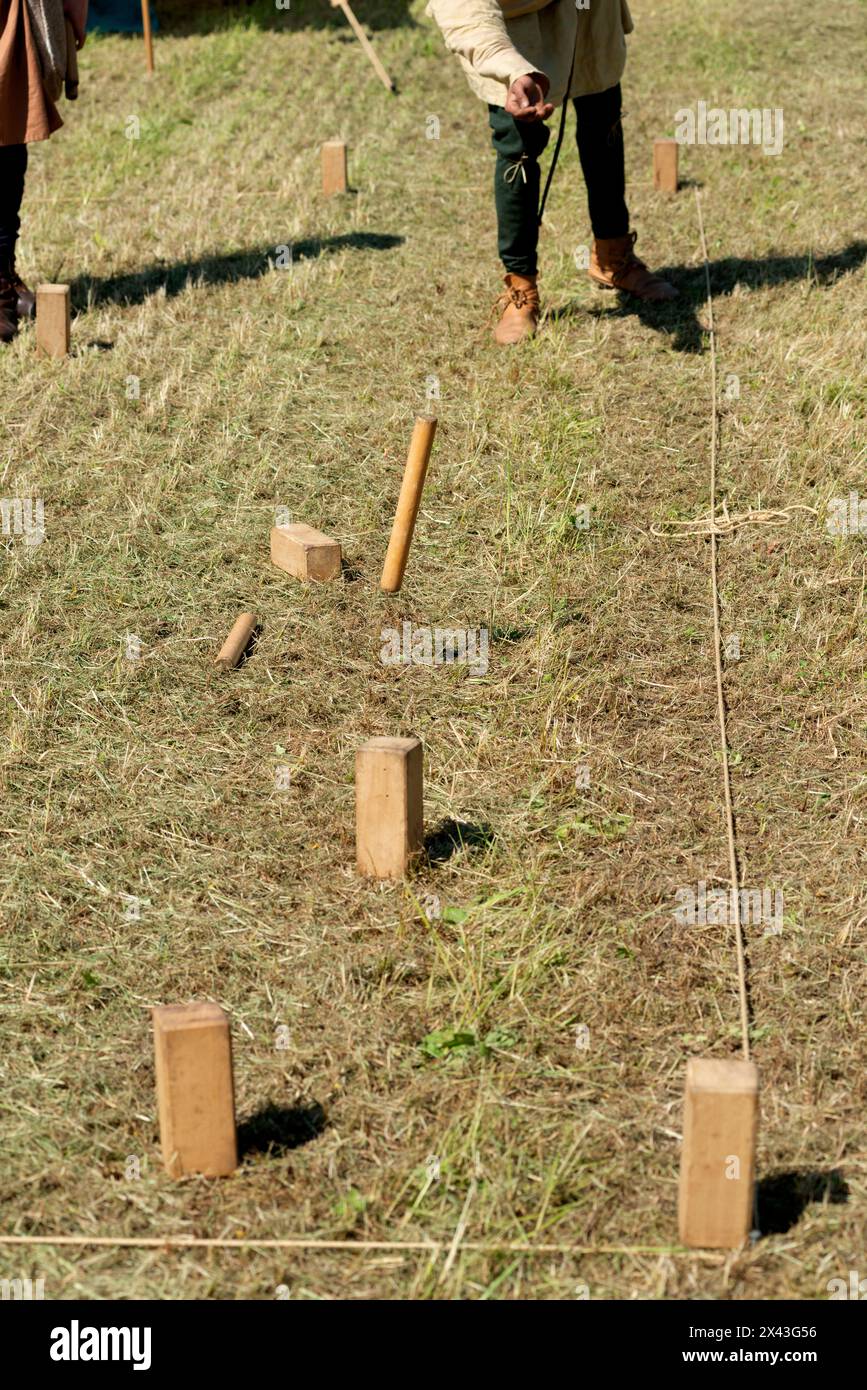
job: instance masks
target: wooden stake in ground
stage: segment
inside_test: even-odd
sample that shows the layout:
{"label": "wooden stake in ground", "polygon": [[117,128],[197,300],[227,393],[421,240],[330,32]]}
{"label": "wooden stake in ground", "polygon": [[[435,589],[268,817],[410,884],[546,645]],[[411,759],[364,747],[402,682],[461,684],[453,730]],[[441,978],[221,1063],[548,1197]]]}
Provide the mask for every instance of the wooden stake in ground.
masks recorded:
{"label": "wooden stake in ground", "polygon": [[421,416],[416,419],[380,584],[381,589],[390,593],[396,592],[401,588],[437,424],[436,417]]}
{"label": "wooden stake in ground", "polygon": [[231,1046],[228,1017],[216,1003],[198,1003],[156,1007],[153,1012],[157,1091],[162,1154],[166,1170],[174,1178],[191,1172],[217,1177],[231,1174],[238,1165]]}
{"label": "wooden stake in ground", "polygon": [[141,0],[142,17],[146,62],[146,70],[149,76],[154,74],[154,61],[153,44],[149,4],[149,0]]}
{"label": "wooden stake in ground", "polygon": [[70,286],[62,284],[45,284],[37,287],[36,302],[36,339],[37,351],[41,354],[57,358],[68,356],[70,345]]}
{"label": "wooden stake in ground", "polygon": [[346,192],[348,184],[347,177],[347,148],[345,142],[337,139],[326,141],[321,147],[322,181],[323,195],[327,197]]}
{"label": "wooden stake in ground", "polygon": [[356,788],[356,855],[358,872],[365,876],[381,878],[399,878],[404,876],[413,859],[423,848],[423,749],[419,738],[376,737],[363,744],[356,752],[355,778]]}
{"label": "wooden stake in ground", "polygon": [[237,665],[249,643],[256,626],[256,616],[252,613],[243,613],[237,618],[215,660],[215,664],[225,672]]}
{"label": "wooden stake in ground", "polygon": [[273,527],[270,534],[270,550],[272,563],[303,581],[328,581],[341,574],[341,548],[339,543],[323,533],[302,522]]}
{"label": "wooden stake in ground", "polygon": [[387,90],[394,91],[394,84],[379,59],[363,28],[357,19],[347,0],[331,0],[332,7],[340,7],[358,38],[377,75]]}
{"label": "wooden stake in ground", "polygon": [[736,1249],[745,1241],[751,1228],[758,1115],[758,1071],[751,1061],[690,1058],[687,1065],[679,1196],[680,1240],[689,1247]]}
{"label": "wooden stake in ground", "polygon": [[678,189],[678,142],[673,139],[656,139],[653,146],[653,176],[654,186],[657,190],[669,193],[676,193]]}

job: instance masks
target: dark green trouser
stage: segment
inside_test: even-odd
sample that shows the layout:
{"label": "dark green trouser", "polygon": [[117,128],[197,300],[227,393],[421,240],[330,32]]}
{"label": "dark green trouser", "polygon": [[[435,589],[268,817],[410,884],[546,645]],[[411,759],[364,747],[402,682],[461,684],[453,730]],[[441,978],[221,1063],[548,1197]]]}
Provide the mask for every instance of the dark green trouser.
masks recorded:
{"label": "dark green trouser", "polygon": [[[491,105],[488,109],[496,160],[494,188],[498,227],[498,252],[507,272],[530,276],[537,272],[538,213],[540,190],[539,159],[552,133],[546,122],[518,122],[502,108]],[[587,191],[591,225],[595,237],[612,238],[627,235],[630,222],[626,206],[623,141],[621,124],[621,90],[619,84],[607,91],[573,99],[577,119],[576,138]],[[559,110],[551,120],[560,121]]]}

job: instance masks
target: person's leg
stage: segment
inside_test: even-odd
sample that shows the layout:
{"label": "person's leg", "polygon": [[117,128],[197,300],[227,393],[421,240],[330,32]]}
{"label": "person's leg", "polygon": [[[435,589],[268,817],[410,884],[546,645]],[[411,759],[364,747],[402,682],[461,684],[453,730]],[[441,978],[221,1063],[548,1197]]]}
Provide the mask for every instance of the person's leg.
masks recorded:
{"label": "person's leg", "polygon": [[[15,290],[13,318],[30,317],[35,313],[35,296],[21,280],[15,269],[15,249],[20,224],[19,215],[24,189],[28,150],[25,144],[0,146],[0,279],[5,287],[3,294],[4,317],[8,318],[9,284]],[[10,326],[7,321],[2,337],[10,337]]]}
{"label": "person's leg", "polygon": [[622,100],[620,84],[605,91],[576,98],[574,102],[577,119],[576,139],[586,187],[591,225],[595,237],[606,239],[625,236],[629,230],[629,216],[625,198],[625,171],[623,137],[621,121]]}
{"label": "person's leg", "polygon": [[621,90],[619,84],[605,91],[575,99],[578,150],[587,189],[588,205],[594,241],[588,274],[597,284],[627,292],[647,301],[659,301],[677,298],[677,291],[664,280],[653,274],[634,252],[635,234],[629,232],[629,215],[625,198],[624,148],[621,121]]}
{"label": "person's leg", "polygon": [[6,265],[7,261],[14,261],[14,254],[19,228],[19,212],[23,196],[27,159],[27,145],[21,144],[0,146],[0,265]]}
{"label": "person's leg", "polygon": [[496,157],[494,188],[498,230],[498,252],[506,271],[525,277],[537,274],[538,209],[540,185],[539,158],[549,139],[550,131],[544,122],[518,122],[501,107],[489,106],[489,118]]}
{"label": "person's leg", "polygon": [[496,157],[494,189],[498,231],[498,252],[506,270],[505,289],[496,307],[501,311],[493,336],[499,345],[514,345],[535,333],[539,315],[539,300],[536,282],[540,175],[538,160],[549,138],[549,129],[543,122],[518,122],[502,108],[490,105],[489,118]]}
{"label": "person's leg", "polygon": [[18,295],[15,271],[15,248],[19,227],[19,212],[23,194],[28,149],[24,144],[0,146],[0,341],[10,341],[16,334],[19,314]]}

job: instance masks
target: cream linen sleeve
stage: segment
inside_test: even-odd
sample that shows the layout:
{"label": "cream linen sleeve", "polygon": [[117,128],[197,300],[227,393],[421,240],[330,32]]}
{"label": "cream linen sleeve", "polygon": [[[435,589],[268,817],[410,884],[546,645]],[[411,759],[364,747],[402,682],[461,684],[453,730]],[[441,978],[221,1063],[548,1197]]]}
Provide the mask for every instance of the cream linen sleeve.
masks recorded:
{"label": "cream linen sleeve", "polygon": [[439,26],[448,49],[461,56],[480,77],[504,83],[508,86],[518,77],[536,70],[536,66],[522,57],[509,38],[502,10],[496,0],[430,0],[427,11]]}

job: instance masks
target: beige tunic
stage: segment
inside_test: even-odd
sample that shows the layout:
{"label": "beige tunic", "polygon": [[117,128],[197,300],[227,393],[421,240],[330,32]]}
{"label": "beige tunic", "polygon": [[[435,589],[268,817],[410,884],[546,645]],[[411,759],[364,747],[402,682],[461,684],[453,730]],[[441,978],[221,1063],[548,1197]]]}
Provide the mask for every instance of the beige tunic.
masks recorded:
{"label": "beige tunic", "polygon": [[503,8],[496,0],[430,0],[427,10],[441,28],[447,47],[458,55],[472,91],[486,103],[503,106],[512,80],[533,71],[542,71],[550,80],[549,100],[558,106],[564,99],[574,52],[574,66],[568,96],[579,96],[606,90],[619,82],[626,62],[625,34],[634,29],[626,0],[591,0],[587,9],[578,9],[574,0],[549,0],[534,12],[507,19],[502,10],[509,8],[510,0],[504,0]]}

